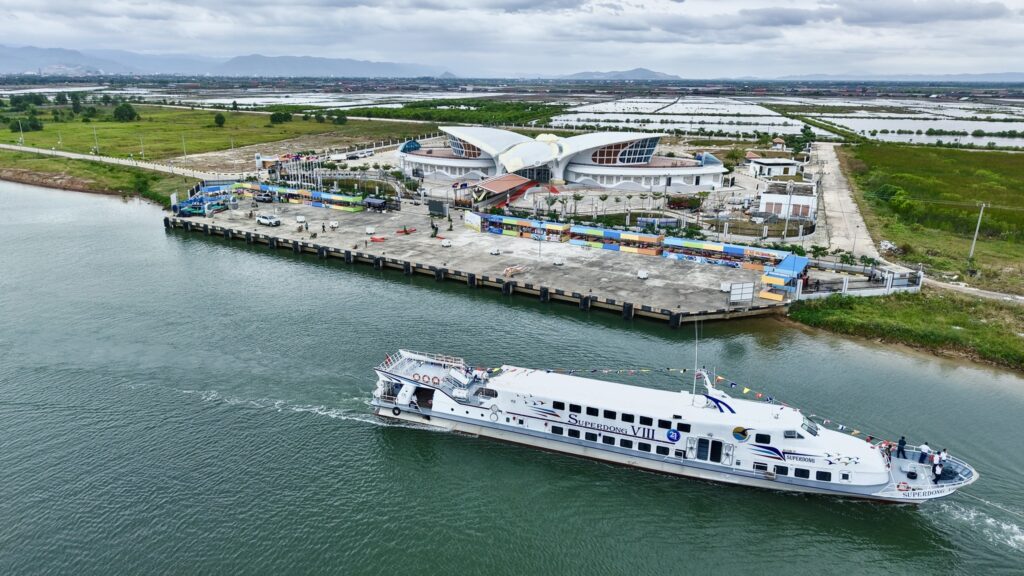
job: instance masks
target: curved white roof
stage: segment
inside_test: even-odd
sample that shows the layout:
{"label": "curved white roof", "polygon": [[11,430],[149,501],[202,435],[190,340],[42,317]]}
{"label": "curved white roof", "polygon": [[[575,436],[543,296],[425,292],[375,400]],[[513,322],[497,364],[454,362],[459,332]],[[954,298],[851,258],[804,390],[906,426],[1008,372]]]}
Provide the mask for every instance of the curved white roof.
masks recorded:
{"label": "curved white roof", "polygon": [[586,150],[622,143],[649,138],[660,138],[666,134],[637,132],[596,132],[564,138],[558,142],[561,150],[560,158],[565,158]]}
{"label": "curved white roof", "polygon": [[441,126],[440,130],[475,146],[490,156],[495,157],[512,147],[523,142],[532,142],[533,140],[527,136],[506,130],[482,127],[452,126]]}
{"label": "curved white roof", "polygon": [[557,143],[530,140],[513,146],[500,155],[499,159],[506,171],[511,172],[548,163],[555,160],[558,156],[559,150]]}

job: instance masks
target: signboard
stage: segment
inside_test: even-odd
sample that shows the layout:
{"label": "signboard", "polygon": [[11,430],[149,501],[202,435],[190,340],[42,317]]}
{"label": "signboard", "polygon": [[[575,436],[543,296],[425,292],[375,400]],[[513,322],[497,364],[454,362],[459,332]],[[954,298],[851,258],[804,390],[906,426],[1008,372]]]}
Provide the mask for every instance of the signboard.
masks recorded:
{"label": "signboard", "polygon": [[428,210],[430,215],[435,216],[439,216],[443,217],[448,215],[447,205],[444,201],[440,200],[428,200]]}
{"label": "signboard", "polygon": [[170,205],[173,206],[177,205],[178,201],[178,198],[177,193],[172,193],[170,196]]}
{"label": "signboard", "polygon": [[730,303],[741,302],[748,302],[753,300],[754,294],[754,283],[732,283],[730,286],[729,301]]}
{"label": "signboard", "polygon": [[464,222],[465,226],[478,232],[482,231],[481,230],[481,215],[472,212],[466,211],[464,213]]}

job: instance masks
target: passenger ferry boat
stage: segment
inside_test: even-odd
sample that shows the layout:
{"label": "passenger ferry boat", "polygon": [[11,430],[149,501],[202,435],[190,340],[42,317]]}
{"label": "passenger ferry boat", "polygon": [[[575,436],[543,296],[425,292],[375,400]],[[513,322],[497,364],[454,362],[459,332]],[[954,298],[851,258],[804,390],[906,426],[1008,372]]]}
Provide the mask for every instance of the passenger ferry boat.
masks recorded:
{"label": "passenger ferry boat", "polygon": [[891,456],[878,444],[819,426],[796,409],[785,405],[734,398],[717,388],[707,371],[696,370],[693,391],[664,391],[553,372],[506,365],[493,369],[474,368],[458,357],[400,350],[375,368],[378,379],[371,403],[377,415],[680,476],[769,489],[902,503],[918,503],[945,496],[976,481],[979,475],[968,463],[950,456],[937,482],[928,463],[918,464],[919,452],[908,447],[905,460]]}

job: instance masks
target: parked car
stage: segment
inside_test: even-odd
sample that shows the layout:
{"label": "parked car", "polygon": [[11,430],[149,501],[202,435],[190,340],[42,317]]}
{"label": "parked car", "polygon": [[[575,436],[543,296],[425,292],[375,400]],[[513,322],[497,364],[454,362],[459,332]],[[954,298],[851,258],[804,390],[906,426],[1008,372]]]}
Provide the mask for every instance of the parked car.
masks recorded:
{"label": "parked car", "polygon": [[273,194],[266,192],[261,192],[254,195],[254,200],[257,202],[269,203],[274,201]]}
{"label": "parked car", "polygon": [[269,226],[281,226],[281,220],[277,217],[273,215],[262,214],[257,216],[256,220],[257,224]]}

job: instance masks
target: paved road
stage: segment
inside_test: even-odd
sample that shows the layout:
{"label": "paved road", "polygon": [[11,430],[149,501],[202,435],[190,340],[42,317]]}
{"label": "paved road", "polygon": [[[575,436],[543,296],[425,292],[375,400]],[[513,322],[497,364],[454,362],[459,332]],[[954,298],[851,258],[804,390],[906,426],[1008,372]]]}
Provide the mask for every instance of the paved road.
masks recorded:
{"label": "paved road", "polygon": [[223,179],[232,179],[241,180],[255,175],[255,172],[223,173],[197,171],[179,165],[140,161],[129,158],[121,158],[79,153],[6,144],[0,144],[0,149],[39,154],[41,155],[129,166],[160,172],[202,179],[218,180]]}
{"label": "paved road", "polygon": [[827,142],[815,142],[812,149],[811,160],[807,167],[808,172],[820,175],[821,198],[824,206],[825,228],[828,232],[829,245],[832,249],[841,248],[858,256],[865,255],[880,260],[880,255],[866,227],[857,205],[853,198],[849,184],[841,171],[835,149],[839,144]]}

